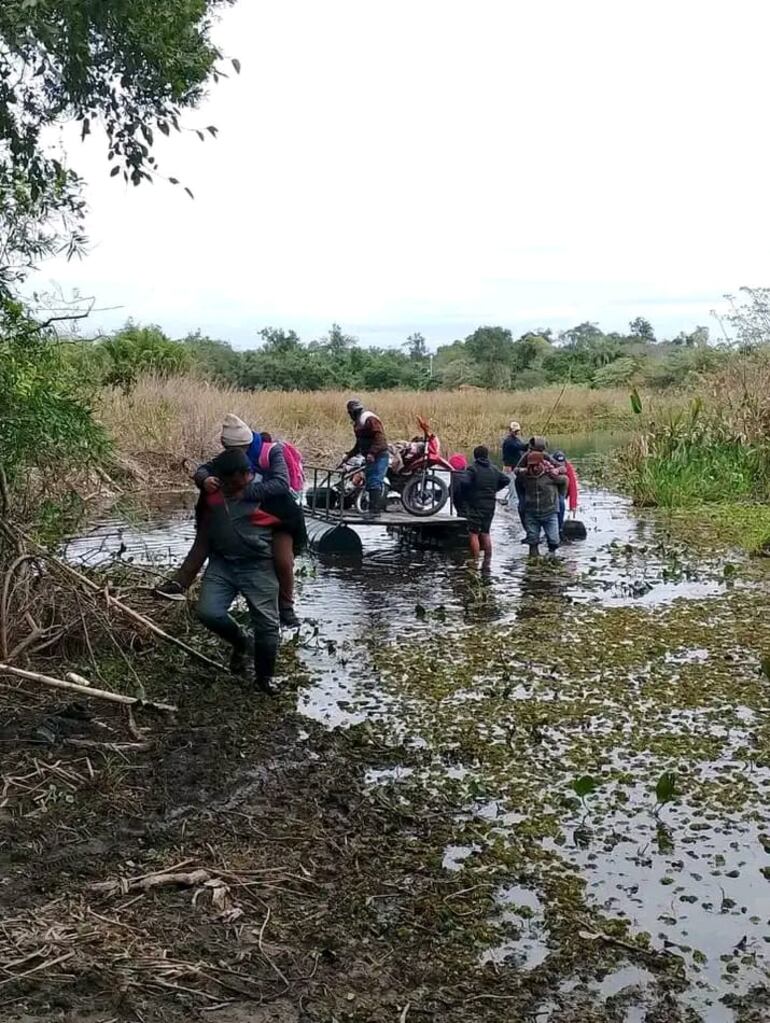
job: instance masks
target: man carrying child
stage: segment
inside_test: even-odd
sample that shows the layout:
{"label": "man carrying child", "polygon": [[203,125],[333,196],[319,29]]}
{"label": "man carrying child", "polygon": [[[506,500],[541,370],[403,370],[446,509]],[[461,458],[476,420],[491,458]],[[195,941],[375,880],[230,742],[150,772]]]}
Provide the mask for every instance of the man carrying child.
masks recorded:
{"label": "man carrying child", "polygon": [[[300,623],[294,609],[294,555],[306,545],[307,537],[302,509],[292,497],[289,472],[282,445],[265,439],[234,414],[228,413],[223,420],[221,443],[225,451],[237,450],[245,455],[253,472],[259,472],[260,482],[254,485],[256,498],[274,518],[273,543],[273,558],[280,585],[280,624],[296,628]],[[196,534],[195,541],[180,567],[169,580],[159,585],[155,591],[158,596],[172,600],[184,600],[186,591],[192,584],[208,556],[208,537],[200,514],[206,496],[214,493],[221,487],[221,481],[213,468],[216,459],[200,466],[193,477],[202,494],[196,509]]]}
{"label": "man carrying child", "polygon": [[[241,675],[248,665],[249,654],[253,653],[256,684],[265,692],[271,692],[280,632],[278,602],[279,586],[273,563],[273,529],[279,521],[259,505],[260,484],[253,484],[254,475],[248,456],[239,448],[230,448],[218,455],[209,465],[220,486],[204,491],[201,524],[207,538],[208,565],[203,577],[197,609],[198,616],[205,625],[231,645],[230,670]],[[253,629],[253,639],[246,634],[228,612],[238,595],[243,596],[249,608]]]}

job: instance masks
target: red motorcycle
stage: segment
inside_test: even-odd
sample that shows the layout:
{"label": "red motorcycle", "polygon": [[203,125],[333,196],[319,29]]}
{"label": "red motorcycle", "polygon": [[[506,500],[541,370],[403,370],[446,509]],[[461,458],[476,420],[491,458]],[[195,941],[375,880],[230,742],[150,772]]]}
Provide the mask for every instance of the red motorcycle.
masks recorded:
{"label": "red motorcycle", "polygon": [[[418,417],[418,424],[422,432],[422,437],[416,437],[399,451],[396,463],[389,468],[385,481],[386,491],[398,496],[405,510],[418,517],[426,517],[438,513],[446,504],[449,498],[449,483],[438,471],[448,473],[451,480],[452,467],[448,461],[441,456],[439,439],[430,429],[428,424],[422,417]],[[367,493],[362,489],[356,501],[356,507],[363,512],[367,506]],[[387,507],[392,510],[391,497],[389,495]]]}

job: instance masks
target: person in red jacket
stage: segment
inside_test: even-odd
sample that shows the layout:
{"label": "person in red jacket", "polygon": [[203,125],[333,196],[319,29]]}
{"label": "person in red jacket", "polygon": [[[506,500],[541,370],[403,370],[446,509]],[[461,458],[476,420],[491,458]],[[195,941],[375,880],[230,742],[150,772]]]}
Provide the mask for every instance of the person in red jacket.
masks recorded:
{"label": "person in red jacket", "polygon": [[564,452],[559,449],[550,456],[553,463],[566,474],[568,483],[566,495],[560,495],[558,518],[560,535],[562,534],[567,509],[573,513],[577,510],[579,496],[577,475],[573,465],[568,461]]}

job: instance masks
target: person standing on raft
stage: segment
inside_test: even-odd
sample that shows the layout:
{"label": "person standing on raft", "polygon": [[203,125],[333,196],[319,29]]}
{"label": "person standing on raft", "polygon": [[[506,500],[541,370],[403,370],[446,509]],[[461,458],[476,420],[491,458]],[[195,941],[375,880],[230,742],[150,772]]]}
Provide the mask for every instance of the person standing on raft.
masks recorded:
{"label": "person standing on raft", "polygon": [[388,444],[381,419],[373,412],[365,409],[363,403],[358,399],[350,399],[346,406],[348,414],[352,420],[355,437],[355,444],[345,456],[343,462],[361,454],[365,459],[365,477],[368,500],[368,509],[364,516],[369,519],[377,519],[384,509],[386,499],[384,491],[386,474],[389,466]]}

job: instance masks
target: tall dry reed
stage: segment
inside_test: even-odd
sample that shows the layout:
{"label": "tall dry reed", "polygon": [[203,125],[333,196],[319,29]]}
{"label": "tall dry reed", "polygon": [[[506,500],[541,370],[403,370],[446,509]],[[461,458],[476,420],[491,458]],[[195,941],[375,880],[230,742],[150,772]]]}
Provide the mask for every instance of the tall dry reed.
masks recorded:
{"label": "tall dry reed", "polygon": [[[207,384],[195,378],[180,377],[163,380],[150,377],[142,379],[129,395],[115,389],[103,393],[99,414],[122,453],[135,457],[162,456],[177,459],[199,459],[217,449],[220,425],[225,412],[233,412],[255,427],[292,441],[310,461],[335,462],[351,444],[351,425],[344,408],[348,392],[250,392]],[[572,385],[563,391],[557,387],[517,392],[468,389],[449,392],[383,391],[359,396],[382,416],[391,439],[407,438],[417,433],[417,415],[425,416],[441,438],[444,450],[468,450],[478,443],[497,443],[512,418],[521,422],[525,434],[542,432],[550,415],[549,430],[555,433],[580,432],[629,424],[632,416],[626,390],[593,390]]]}

